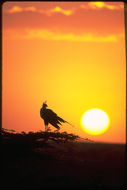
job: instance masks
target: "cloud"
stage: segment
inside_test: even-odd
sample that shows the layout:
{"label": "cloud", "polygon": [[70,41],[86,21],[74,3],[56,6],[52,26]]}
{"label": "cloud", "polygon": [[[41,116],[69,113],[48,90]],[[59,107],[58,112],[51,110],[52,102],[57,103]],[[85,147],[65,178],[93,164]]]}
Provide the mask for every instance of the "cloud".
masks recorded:
{"label": "cloud", "polygon": [[6,11],[9,13],[18,13],[23,11],[23,8],[22,8],[18,6],[13,6],[10,10]]}
{"label": "cloud", "polygon": [[[94,36],[98,35],[103,36],[108,36],[120,33],[125,32],[124,19],[124,10],[117,10],[109,9],[109,5],[115,7],[120,8],[120,5],[124,5],[121,3],[114,3],[98,2],[83,2],[79,3],[81,4],[72,3],[68,5],[67,3],[59,4],[60,3],[53,4],[55,3],[35,4],[31,4],[33,3],[27,4],[14,4],[16,3],[10,4],[5,4],[3,8],[3,30],[10,29],[20,29],[25,31],[25,29],[36,29],[38,34],[39,29],[45,29],[48,31],[52,31],[53,34],[57,33],[62,34],[60,33],[71,34],[76,34],[72,38],[78,40],[82,39],[83,34],[94,34]],[[67,39],[67,35],[65,35],[64,38]],[[55,37],[58,38],[63,39],[60,35],[60,37]],[[87,38],[91,39],[92,41],[92,37],[87,37]],[[79,6],[83,6],[82,8]],[[100,39],[103,40],[105,39]]]}
{"label": "cloud", "polygon": [[82,4],[80,7],[84,9],[100,9],[105,8],[111,10],[117,10],[125,8],[124,7],[123,2],[122,4],[118,3],[119,4],[109,3],[111,4],[104,2],[90,2],[86,4]]}
{"label": "cloud", "polygon": [[66,16],[69,16],[75,13],[76,13],[77,10],[84,9],[100,9],[105,8],[111,10],[116,10],[123,9],[124,6],[123,3],[115,3],[99,2],[85,2],[79,6],[76,6],[72,8],[72,7],[68,9],[62,8],[60,7],[62,6],[56,6],[53,8],[45,9],[41,9],[37,8],[34,6],[23,7],[21,6],[13,6],[9,9],[4,12],[11,14],[13,13],[30,12],[34,12],[47,15],[48,16],[52,16],[52,14],[56,13],[60,13]]}
{"label": "cloud", "polygon": [[6,31],[4,36],[9,38],[16,39],[24,39],[28,40],[37,39],[41,40],[56,41],[63,41],[80,42],[116,42],[120,39],[118,38],[123,36],[121,35],[109,35],[103,36],[93,35],[92,33],[88,33],[80,35],[78,35],[71,33],[63,33],[65,34],[59,33],[55,33],[48,30],[40,29],[27,29],[21,33],[21,31],[11,30]]}
{"label": "cloud", "polygon": [[58,6],[56,7],[55,8],[50,10],[49,12],[54,13],[58,13],[56,12],[61,13],[67,16],[71,15],[73,11],[71,10],[65,10],[61,8]]}
{"label": "cloud", "polygon": [[67,9],[69,10],[65,9],[60,8],[62,7],[57,6],[51,9],[44,10],[42,9],[37,9],[36,7],[32,6],[27,7],[23,8],[20,6],[14,6],[10,9],[6,10],[6,13],[10,13],[10,14],[14,13],[29,12],[34,12],[47,15],[48,16],[50,16],[55,13],[60,13],[66,16],[68,16],[74,13],[72,12],[74,11]]}
{"label": "cloud", "polygon": [[37,11],[36,7],[32,6],[24,8],[25,12],[26,11],[36,12]]}
{"label": "cloud", "polygon": [[14,6],[10,9],[6,10],[6,13],[11,13],[9,14],[15,13],[28,12],[37,12],[39,11],[35,8],[37,7],[31,6],[30,6],[23,8],[20,6]]}

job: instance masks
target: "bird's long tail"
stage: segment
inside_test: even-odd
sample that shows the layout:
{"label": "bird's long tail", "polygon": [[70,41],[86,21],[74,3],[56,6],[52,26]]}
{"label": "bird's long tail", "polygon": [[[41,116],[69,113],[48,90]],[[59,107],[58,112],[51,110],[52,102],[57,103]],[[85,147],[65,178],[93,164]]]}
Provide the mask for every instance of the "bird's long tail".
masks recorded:
{"label": "bird's long tail", "polygon": [[76,127],[70,123],[66,121],[64,121],[73,127]]}
{"label": "bird's long tail", "polygon": [[67,123],[73,127],[75,127],[75,126],[61,118],[62,117],[58,117],[59,121],[66,123]]}

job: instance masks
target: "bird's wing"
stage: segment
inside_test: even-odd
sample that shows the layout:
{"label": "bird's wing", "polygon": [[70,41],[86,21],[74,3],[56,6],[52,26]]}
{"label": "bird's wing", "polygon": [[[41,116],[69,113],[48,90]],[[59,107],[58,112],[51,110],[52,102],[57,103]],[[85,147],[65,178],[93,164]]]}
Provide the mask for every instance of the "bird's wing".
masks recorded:
{"label": "bird's wing", "polygon": [[73,125],[61,118],[62,117],[57,116],[57,114],[50,109],[46,109],[46,116],[49,121],[49,122],[53,124],[53,123],[62,124],[59,122],[67,123],[73,127],[75,127]]}
{"label": "bird's wing", "polygon": [[57,118],[57,114],[50,109],[46,109],[45,111],[46,115],[48,118],[49,119],[53,119]]}

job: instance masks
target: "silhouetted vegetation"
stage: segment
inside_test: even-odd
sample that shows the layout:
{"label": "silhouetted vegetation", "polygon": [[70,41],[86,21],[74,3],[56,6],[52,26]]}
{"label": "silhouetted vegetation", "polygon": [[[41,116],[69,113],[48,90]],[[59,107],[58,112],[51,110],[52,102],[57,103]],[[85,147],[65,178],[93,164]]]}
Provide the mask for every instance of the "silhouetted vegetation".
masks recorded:
{"label": "silhouetted vegetation", "polygon": [[85,189],[89,187],[94,189],[99,187],[103,189],[111,187],[119,187],[120,190],[125,184],[125,145],[117,144],[109,144],[92,142],[86,138],[86,142],[79,142],[80,137],[76,135],[72,134],[56,132],[45,132],[41,131],[37,132],[24,132],[18,133],[13,130],[8,130],[2,129],[2,139],[1,143],[2,157],[3,159],[2,164],[3,168],[2,175],[3,176],[2,183],[5,189],[9,184],[9,188],[16,188],[29,189],[33,188],[35,189],[42,188],[40,189],[51,188],[59,188],[63,187],[67,188],[76,187],[78,190],[81,186]]}
{"label": "silhouetted vegetation", "polygon": [[27,133],[23,131],[20,133],[15,132],[17,131],[12,130],[2,129],[2,133],[3,139],[5,139],[9,141],[12,141],[17,143],[24,144],[24,142],[26,146],[28,145],[32,146],[33,145],[37,146],[38,145],[42,146],[40,145],[42,145],[48,141],[50,140],[51,142],[51,140],[57,143],[63,143],[70,142],[74,141],[80,137],[77,135],[71,134],[73,133],[68,134],[67,132],[45,132],[41,131],[37,132],[33,132],[31,131]]}

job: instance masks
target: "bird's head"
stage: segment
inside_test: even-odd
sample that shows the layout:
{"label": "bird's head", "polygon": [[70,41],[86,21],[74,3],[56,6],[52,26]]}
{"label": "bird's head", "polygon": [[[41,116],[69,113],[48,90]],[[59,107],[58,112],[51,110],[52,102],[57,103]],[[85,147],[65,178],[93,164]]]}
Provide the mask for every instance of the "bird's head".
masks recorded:
{"label": "bird's head", "polygon": [[42,107],[45,108],[47,107],[46,101],[47,102],[46,100],[45,103],[44,101]]}

